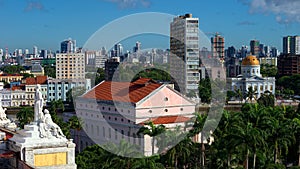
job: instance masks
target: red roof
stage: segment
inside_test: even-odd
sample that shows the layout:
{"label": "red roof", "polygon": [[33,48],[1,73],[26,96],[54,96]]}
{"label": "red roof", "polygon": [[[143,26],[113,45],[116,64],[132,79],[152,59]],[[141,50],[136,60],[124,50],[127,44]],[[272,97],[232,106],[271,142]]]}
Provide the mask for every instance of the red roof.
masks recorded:
{"label": "red roof", "polygon": [[127,102],[136,103],[147,96],[148,95],[161,86],[163,84],[159,84],[154,81],[150,79],[142,78],[130,83],[131,82],[121,82],[105,81],[100,84],[88,92],[84,95],[83,94],[83,98],[94,99],[99,100],[112,101]]}
{"label": "red roof", "polygon": [[186,121],[190,120],[190,118],[182,116],[163,116],[155,118],[150,118],[150,119],[139,124],[144,125],[144,123],[152,121],[154,125],[155,124],[164,124],[177,123],[188,122]]}
{"label": "red roof", "polygon": [[12,86],[12,91],[19,90],[24,90],[25,85],[22,84],[18,86]]}
{"label": "red roof", "polygon": [[38,76],[35,78],[26,78],[26,85],[30,85],[43,84],[47,84],[47,76]]}

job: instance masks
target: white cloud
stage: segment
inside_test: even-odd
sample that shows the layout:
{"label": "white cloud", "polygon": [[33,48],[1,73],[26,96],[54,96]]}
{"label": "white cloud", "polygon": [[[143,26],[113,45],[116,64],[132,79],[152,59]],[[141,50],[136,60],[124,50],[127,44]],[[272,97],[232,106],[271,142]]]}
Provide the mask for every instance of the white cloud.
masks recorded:
{"label": "white cloud", "polygon": [[35,1],[30,1],[29,3],[28,1],[26,8],[24,9],[27,13],[28,12],[33,10],[46,11],[45,7],[44,6],[41,2]]}
{"label": "white cloud", "polygon": [[250,0],[245,3],[245,0],[239,0],[243,3],[248,5],[250,9],[249,10],[250,13],[258,13],[271,14],[275,14],[276,16],[276,21],[280,23],[286,23],[284,24],[295,22],[299,22],[300,24],[300,0]]}
{"label": "white cloud", "polygon": [[113,3],[116,3],[117,4],[119,8],[123,9],[128,8],[144,7],[149,7],[150,5],[150,1],[146,0],[105,0]]}

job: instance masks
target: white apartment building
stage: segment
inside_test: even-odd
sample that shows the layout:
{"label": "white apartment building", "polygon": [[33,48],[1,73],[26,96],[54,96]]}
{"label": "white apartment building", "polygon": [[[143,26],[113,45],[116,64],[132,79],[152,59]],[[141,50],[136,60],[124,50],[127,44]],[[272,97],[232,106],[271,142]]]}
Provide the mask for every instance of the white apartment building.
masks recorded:
{"label": "white apartment building", "polygon": [[79,79],[63,80],[51,78],[49,78],[47,84],[47,100],[50,102],[54,100],[58,100],[61,99],[62,101],[66,101],[67,97],[67,92],[71,89],[81,87],[87,89],[85,90],[90,90],[91,88],[91,79]]}
{"label": "white apartment building", "polygon": [[185,14],[187,15],[175,17],[170,25],[170,69],[171,75],[175,80],[179,87],[180,92],[184,94],[188,93],[192,90],[198,90],[198,84],[200,79],[199,68],[199,18],[192,18],[192,14]]}
{"label": "white apartment building", "polygon": [[85,79],[85,53],[60,53],[56,54],[56,78],[59,79]]}

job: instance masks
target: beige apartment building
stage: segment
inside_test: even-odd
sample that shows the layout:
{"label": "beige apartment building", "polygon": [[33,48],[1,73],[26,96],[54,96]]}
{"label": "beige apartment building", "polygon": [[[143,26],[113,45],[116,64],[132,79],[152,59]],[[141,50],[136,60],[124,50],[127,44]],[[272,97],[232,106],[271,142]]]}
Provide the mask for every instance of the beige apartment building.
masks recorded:
{"label": "beige apartment building", "polygon": [[59,53],[57,54],[56,55],[56,78],[59,79],[85,79],[85,54],[83,53]]}

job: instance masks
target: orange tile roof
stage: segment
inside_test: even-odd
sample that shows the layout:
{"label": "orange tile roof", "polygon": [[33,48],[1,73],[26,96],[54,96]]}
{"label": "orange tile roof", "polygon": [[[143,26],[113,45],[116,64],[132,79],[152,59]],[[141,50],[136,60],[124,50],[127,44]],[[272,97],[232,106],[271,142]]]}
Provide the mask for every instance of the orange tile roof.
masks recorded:
{"label": "orange tile roof", "polygon": [[84,98],[100,100],[108,101],[112,101],[127,102],[136,103],[151,93],[162,85],[157,83],[150,79],[141,78],[134,82],[121,82],[105,81],[100,84],[82,96]]}
{"label": "orange tile roof", "polygon": [[17,86],[12,86],[12,91],[19,90],[24,90],[25,85],[24,87],[24,85],[21,85]]}
{"label": "orange tile roof", "polygon": [[190,118],[182,116],[162,116],[160,117],[154,118],[150,118],[149,120],[139,123],[139,124],[143,125],[147,122],[148,122],[152,121],[154,125],[155,124],[164,124],[177,123],[188,122],[186,121],[190,120]]}
{"label": "orange tile roof", "polygon": [[46,84],[47,82],[47,76],[38,76],[35,78],[26,78],[26,85],[31,85],[42,84]]}

